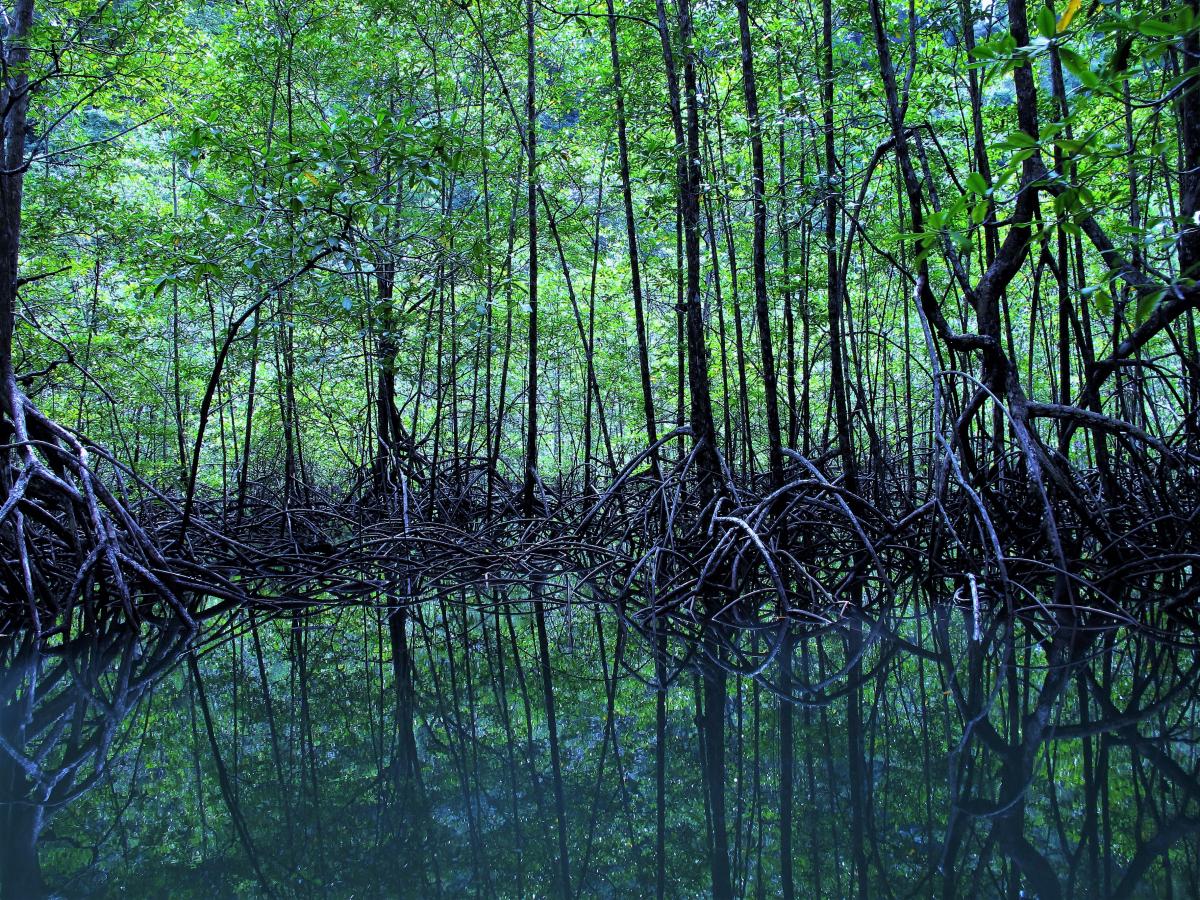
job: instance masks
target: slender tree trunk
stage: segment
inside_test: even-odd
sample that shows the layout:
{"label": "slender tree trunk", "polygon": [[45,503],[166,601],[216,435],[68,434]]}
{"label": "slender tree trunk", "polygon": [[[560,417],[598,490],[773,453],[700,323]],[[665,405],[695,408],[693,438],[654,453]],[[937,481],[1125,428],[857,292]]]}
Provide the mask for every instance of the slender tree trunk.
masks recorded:
{"label": "slender tree trunk", "polygon": [[700,217],[701,167],[700,122],[690,0],[678,0],[678,20],[684,72],[683,98],[687,111],[686,134],[686,153],[681,165],[680,206],[684,236],[686,268],[686,317],[691,429],[696,446],[701,509],[705,508],[720,488],[721,478],[716,432],[712,411],[708,371],[708,361],[701,293]]}
{"label": "slender tree trunk", "polygon": [[769,463],[773,488],[783,485],[783,443],[778,404],[777,383],[769,308],[766,262],[767,207],[765,197],[765,168],[761,121],[759,112],[748,6],[748,0],[736,0],[739,24],[744,95],[749,122],[752,166],[753,228],[753,270],[756,312],[762,360],[762,375],[765,395],[769,446]]}
{"label": "slender tree trunk", "polygon": [[788,413],[787,444],[790,449],[796,450],[800,425],[797,388],[794,298],[791,261],[791,224],[789,220],[787,173],[787,144],[782,110],[783,84],[783,67],[781,62],[779,68],[779,90],[780,121],[778,139],[779,188],[779,231],[782,261],[784,318],[785,324],[786,358],[785,370]]}
{"label": "slender tree trunk", "polygon": [[[743,466],[743,471],[752,479],[756,470],[756,462],[752,440],[751,420],[746,355],[738,265],[733,229],[734,216],[731,211],[728,192],[720,192],[719,203],[726,254],[728,263],[735,345],[734,352],[738,376],[739,420]],[[709,145],[710,166],[715,179],[726,182],[730,181],[724,146],[724,132],[719,117],[716,122],[717,140],[717,158],[712,160],[711,141]],[[719,280],[720,275],[715,264],[716,255],[714,246],[714,277]]]}
{"label": "slender tree trunk", "polygon": [[717,900],[725,900],[734,896],[731,876],[725,796],[726,767],[725,754],[725,718],[728,695],[727,674],[721,665],[719,645],[715,639],[705,638],[710,642],[707,651],[714,658],[706,660],[703,681],[703,709],[701,735],[705,764],[703,768],[711,813],[711,830],[712,834],[710,864],[713,897]]}
{"label": "slender tree trunk", "polygon": [[[793,689],[792,666],[794,647],[794,638],[790,628],[784,636],[780,656],[781,687],[779,726],[780,758],[780,861],[781,891],[785,900],[792,900],[795,895],[793,863],[793,815],[795,766],[794,761],[794,705],[791,694]],[[811,862],[814,868],[819,865],[819,861],[814,858]]]}
{"label": "slender tree trunk", "polygon": [[535,28],[534,0],[526,0],[527,72],[526,99],[526,149],[528,165],[527,205],[529,250],[528,300],[529,315],[526,434],[523,493],[522,497],[523,509],[526,515],[532,515],[536,505],[536,481],[538,444],[537,423],[538,389],[538,247],[537,206],[538,186],[536,142],[537,137]]}
{"label": "slender tree trunk", "polygon": [[831,0],[823,0],[822,12],[823,58],[822,104],[824,148],[825,232],[828,287],[828,312],[831,360],[830,381],[838,450],[841,456],[847,489],[857,492],[856,469],[845,375],[845,354],[841,323],[844,303],[844,296],[837,250],[839,193],[840,178],[837,165],[834,128],[834,108],[833,21]]}
{"label": "slender tree trunk", "polygon": [[[655,416],[643,292],[634,205],[631,184],[624,93],[617,37],[617,21],[613,0],[606,0],[608,32],[613,75],[613,87],[617,128],[619,171],[622,190],[632,294],[633,294],[639,367],[647,440],[650,445],[657,443],[657,425]],[[649,457],[653,478],[660,479],[658,453],[655,449]]]}

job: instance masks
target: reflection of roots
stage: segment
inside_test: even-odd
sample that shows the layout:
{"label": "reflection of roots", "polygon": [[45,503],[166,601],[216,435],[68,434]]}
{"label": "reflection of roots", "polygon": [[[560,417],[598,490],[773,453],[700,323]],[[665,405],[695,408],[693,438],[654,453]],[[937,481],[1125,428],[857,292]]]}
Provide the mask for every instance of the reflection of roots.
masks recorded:
{"label": "reflection of roots", "polygon": [[0,893],[7,897],[40,897],[51,895],[44,882],[39,857],[40,844],[57,814],[109,777],[112,762],[123,758],[111,750],[136,706],[177,661],[191,637],[187,629],[157,629],[149,639],[138,638],[127,629],[102,624],[57,643],[52,653],[42,653],[42,642],[28,635],[0,644],[0,812],[7,828],[0,851]]}
{"label": "reflection of roots", "polygon": [[[5,441],[0,455],[0,551],[4,558],[0,583],[6,596],[0,618],[19,618],[39,632],[52,629],[56,621],[68,622],[78,606],[92,622],[107,615],[108,608],[116,603],[129,623],[137,623],[157,600],[162,602],[182,621],[192,626],[192,618],[171,583],[171,568],[154,541],[131,515],[127,501],[115,495],[96,475],[89,450],[78,437],[40,412],[9,375],[5,388],[0,431]],[[103,598],[103,605],[97,609],[96,598]],[[117,484],[124,489],[118,472]]]}

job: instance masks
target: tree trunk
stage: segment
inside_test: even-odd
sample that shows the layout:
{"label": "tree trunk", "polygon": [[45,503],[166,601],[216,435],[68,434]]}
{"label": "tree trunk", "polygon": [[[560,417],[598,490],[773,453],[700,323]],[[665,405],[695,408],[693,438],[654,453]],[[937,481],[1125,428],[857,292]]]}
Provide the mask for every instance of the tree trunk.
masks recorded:
{"label": "tree trunk", "polygon": [[527,70],[526,113],[526,148],[528,167],[527,204],[529,249],[529,263],[528,287],[529,317],[526,436],[522,503],[525,515],[532,515],[535,508],[536,494],[538,439],[537,430],[538,376],[538,253],[537,206],[538,186],[536,146],[536,92],[535,17],[533,0],[526,1]]}
{"label": "tree trunk", "polygon": [[767,208],[765,198],[765,168],[761,121],[759,112],[748,6],[748,0],[736,0],[739,24],[744,95],[749,123],[752,162],[753,244],[752,260],[756,314],[759,333],[768,430],[770,472],[773,488],[783,485],[783,444],[778,402],[776,374],[769,309],[766,263]]}
{"label": "tree trunk", "polygon": [[[647,330],[635,216],[631,185],[624,94],[617,37],[617,23],[613,0],[606,0],[608,32],[613,74],[613,87],[617,126],[618,154],[630,270],[631,287],[634,301],[635,323],[643,404],[648,444],[657,444],[657,425],[655,416],[649,359]],[[651,454],[650,463],[653,477],[660,478],[658,452],[656,448]]]}

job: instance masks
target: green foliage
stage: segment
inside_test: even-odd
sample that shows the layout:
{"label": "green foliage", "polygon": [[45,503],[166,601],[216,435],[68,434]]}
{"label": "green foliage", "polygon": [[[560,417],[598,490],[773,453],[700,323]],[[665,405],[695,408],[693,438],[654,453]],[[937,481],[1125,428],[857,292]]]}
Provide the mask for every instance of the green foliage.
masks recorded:
{"label": "green foliage", "polygon": [[[88,371],[69,366],[31,387],[44,403],[149,472],[178,471],[177,428],[190,443],[203,388],[230,324],[261,299],[259,332],[240,327],[220,377],[216,420],[204,440],[203,482],[228,485],[240,447],[251,379],[257,384],[252,451],[255,472],[274,471],[291,427],[316,480],[337,481],[375,452],[368,433],[377,359],[387,355],[413,433],[484,446],[507,353],[510,380],[499,424],[505,458],[519,455],[520,357],[525,347],[527,258],[522,138],[523,13],[512,5],[355,2],[201,4],[54,2],[37,21],[35,67],[61,66],[38,92],[32,132],[41,136],[25,186],[24,270],[48,275],[25,288],[26,323],[18,331],[18,370],[68,353]],[[1089,246],[1084,227],[1094,222],[1114,238],[1119,251],[1172,281],[1181,224],[1172,220],[1179,136],[1168,114],[1184,83],[1179,44],[1197,27],[1189,5],[1087,4],[1030,4],[1030,43],[1018,46],[1001,7],[959,13],[929,4],[884,9],[931,198],[922,233],[914,233],[887,154],[865,185],[865,165],[887,134],[868,7],[852,3],[835,9],[833,60],[837,174],[822,172],[819,24],[813,13],[770,1],[752,5],[768,161],[768,268],[777,359],[796,358],[815,422],[829,394],[823,203],[831,190],[859,229],[836,248],[846,268],[848,311],[865,330],[860,347],[872,385],[924,361],[914,306],[879,299],[907,294],[902,267],[926,258],[965,331],[973,326],[945,254],[976,278],[1008,230],[1025,160],[1038,153],[1049,171],[1031,238],[1030,267],[1057,248],[1058,229],[1085,248],[1069,292],[1088,307],[1096,356],[1120,329],[1144,321],[1160,298],[1144,293],[1139,302]],[[617,171],[611,61],[602,4],[568,17],[539,12],[538,66],[544,361],[563,429],[541,468],[568,471],[580,460],[586,377],[567,276],[583,321],[594,302],[595,359],[611,431],[627,449],[643,443],[624,224]],[[695,10],[703,125],[703,258],[710,362],[718,409],[742,420],[738,367],[747,368],[749,439],[762,446],[761,378],[754,364],[750,287],[749,160],[735,17],[729,8],[699,4]],[[652,3],[617,2],[633,190],[657,406],[665,419],[674,417],[677,282],[675,148]],[[1021,277],[1007,297],[1020,370],[1051,370],[1056,352],[1027,314],[1048,309],[1054,278]],[[1013,71],[1026,65],[1039,78],[1039,134],[1020,131],[1013,110]],[[909,380],[908,405],[928,405],[927,381]],[[460,405],[447,417],[439,400],[453,383]],[[978,79],[979,136],[972,122],[971,79]],[[118,405],[100,386],[121,385]],[[545,219],[553,215],[563,258]]]}

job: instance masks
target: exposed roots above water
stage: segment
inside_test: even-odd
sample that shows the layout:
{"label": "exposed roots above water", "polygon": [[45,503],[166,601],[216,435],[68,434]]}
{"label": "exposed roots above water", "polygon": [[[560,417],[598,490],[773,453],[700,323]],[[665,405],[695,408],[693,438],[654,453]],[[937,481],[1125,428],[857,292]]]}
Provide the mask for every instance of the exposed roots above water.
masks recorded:
{"label": "exposed roots above water", "polygon": [[[48,634],[73,621],[182,619],[186,624],[234,604],[401,603],[468,585],[538,585],[542,601],[561,604],[580,594],[613,599],[632,617],[750,625],[786,618],[820,627],[848,612],[903,600],[914,583],[942,601],[1047,622],[1195,627],[1200,583],[1200,482],[1188,456],[1167,449],[1153,461],[1134,455],[1106,477],[1057,465],[1044,495],[1025,476],[1018,457],[1000,459],[987,480],[968,480],[952,456],[933,463],[919,491],[904,474],[907,460],[865,466],[857,472],[858,492],[848,490],[830,452],[810,459],[790,451],[783,485],[772,489],[767,478],[736,479],[727,471],[712,491],[701,490],[693,451],[679,459],[674,451],[687,429],[664,437],[657,450],[678,458],[656,478],[644,452],[600,490],[585,496],[570,478],[539,486],[539,516],[521,515],[520,481],[489,470],[486,460],[453,460],[422,480],[405,473],[337,494],[308,489],[306,502],[282,506],[276,484],[255,484],[240,509],[211,497],[197,503],[187,533],[181,536],[181,507],[66,429],[51,422],[14,388],[7,397],[17,412],[6,449],[0,539],[5,557],[3,615],[7,627],[26,625]],[[1047,539],[1047,519],[1052,517],[1062,554]]]}

